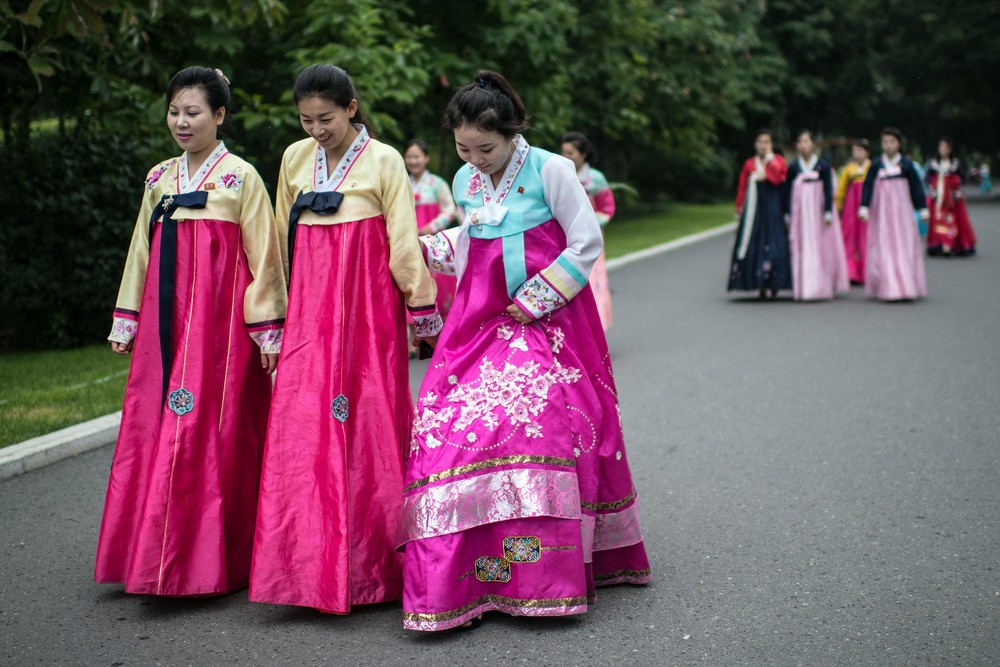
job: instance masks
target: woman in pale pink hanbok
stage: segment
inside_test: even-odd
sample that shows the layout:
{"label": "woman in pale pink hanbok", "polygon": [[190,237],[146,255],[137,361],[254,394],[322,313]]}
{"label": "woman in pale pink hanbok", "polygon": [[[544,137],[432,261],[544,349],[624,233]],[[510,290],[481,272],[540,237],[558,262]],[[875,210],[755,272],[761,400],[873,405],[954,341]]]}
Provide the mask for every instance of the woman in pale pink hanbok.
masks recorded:
{"label": "woman in pale pink hanbok", "polygon": [[793,298],[798,301],[826,300],[849,290],[847,267],[839,219],[833,208],[833,175],[829,164],[815,153],[815,145],[811,131],[802,131],[795,142],[800,156],[789,167],[783,200],[784,215],[789,224],[789,234],[793,279]]}
{"label": "woman in pale pink hanbok", "polygon": [[[561,139],[561,154],[573,162],[579,179],[586,191],[602,229],[613,218],[616,208],[613,193],[603,173],[591,167],[588,161],[595,160],[595,149],[587,137],[579,132],[567,132]],[[594,295],[603,328],[606,332],[612,326],[612,302],[604,251],[595,262],[588,280]]]}
{"label": "woman in pale pink hanbok", "polygon": [[859,218],[868,222],[868,249],[866,261],[865,294],[883,301],[916,300],[927,295],[923,250],[919,232],[914,217],[914,211],[918,211],[921,219],[929,219],[923,187],[912,161],[900,155],[901,133],[894,128],[885,128],[882,133],[883,155],[873,161],[863,186]]}
{"label": "woman in pale pink hanbok", "polygon": [[420,391],[404,494],[400,541],[404,551],[404,628],[431,631],[478,624],[484,611],[495,610],[514,615],[551,616],[584,613],[598,585],[649,582],[650,570],[639,525],[636,496],[624,447],[620,414],[607,346],[587,276],[602,247],[599,223],[570,161],[529,145],[519,134],[526,126],[524,104],[502,76],[494,72],[482,72],[456,94],[445,113],[445,125],[453,130],[459,155],[468,162],[454,178],[454,194],[465,219],[461,228],[423,238],[429,267],[460,276],[456,297]]}

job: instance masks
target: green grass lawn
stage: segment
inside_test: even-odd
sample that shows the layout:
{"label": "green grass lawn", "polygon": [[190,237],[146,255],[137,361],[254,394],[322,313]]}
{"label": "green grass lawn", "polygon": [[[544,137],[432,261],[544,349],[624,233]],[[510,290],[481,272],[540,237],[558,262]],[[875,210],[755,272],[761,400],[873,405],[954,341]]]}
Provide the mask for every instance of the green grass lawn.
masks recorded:
{"label": "green grass lawn", "polygon": [[72,350],[0,354],[0,447],[15,443],[87,420],[120,410],[130,358],[113,354],[107,345],[95,345]]}
{"label": "green grass lawn", "polygon": [[615,216],[605,228],[606,257],[610,259],[731,222],[733,218],[733,207],[731,203],[711,204],[694,204],[672,203],[634,206]]}
{"label": "green grass lawn", "polygon": [[[0,447],[15,443],[119,410],[121,406],[129,359],[112,354],[107,345],[95,345],[73,350],[0,354]],[[724,224],[732,220],[732,205],[727,203],[707,205],[683,204],[665,204],[635,205],[621,211],[605,229],[607,257],[612,258]]]}

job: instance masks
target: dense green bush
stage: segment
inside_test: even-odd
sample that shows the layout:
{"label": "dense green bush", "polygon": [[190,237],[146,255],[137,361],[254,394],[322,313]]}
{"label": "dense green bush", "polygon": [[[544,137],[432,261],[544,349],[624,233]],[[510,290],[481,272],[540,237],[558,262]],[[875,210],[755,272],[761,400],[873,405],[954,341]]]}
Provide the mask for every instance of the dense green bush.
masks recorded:
{"label": "dense green bush", "polygon": [[144,176],[150,165],[151,146],[142,136],[80,131],[76,136],[60,138],[53,133],[33,137],[31,149],[23,155],[7,145],[0,146],[0,171],[4,180],[0,195],[3,222],[0,226],[0,308],[4,319],[0,329],[0,344],[3,348],[68,347],[101,340],[107,335],[126,253],[136,219]]}

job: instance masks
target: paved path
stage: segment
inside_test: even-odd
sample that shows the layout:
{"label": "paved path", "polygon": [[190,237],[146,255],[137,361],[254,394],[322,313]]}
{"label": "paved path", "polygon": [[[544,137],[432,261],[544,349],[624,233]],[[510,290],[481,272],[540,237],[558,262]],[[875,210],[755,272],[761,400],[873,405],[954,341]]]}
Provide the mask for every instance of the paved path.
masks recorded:
{"label": "paved path", "polygon": [[173,600],[125,596],[118,587],[91,584],[93,555],[111,447],[0,483],[0,665],[445,665],[449,664],[672,665],[1000,665],[1000,230],[1000,204],[972,206],[983,254],[974,259],[928,261],[930,299],[917,305],[867,302],[857,288],[848,298],[820,305],[730,300],[723,292],[730,238],[718,238],[614,272],[615,326],[610,337],[655,583],[649,587],[605,589],[590,614],[567,619],[514,619],[494,615],[473,635],[420,636],[401,630],[399,606],[385,605],[338,618],[300,609],[250,604],[244,592],[213,600]]}

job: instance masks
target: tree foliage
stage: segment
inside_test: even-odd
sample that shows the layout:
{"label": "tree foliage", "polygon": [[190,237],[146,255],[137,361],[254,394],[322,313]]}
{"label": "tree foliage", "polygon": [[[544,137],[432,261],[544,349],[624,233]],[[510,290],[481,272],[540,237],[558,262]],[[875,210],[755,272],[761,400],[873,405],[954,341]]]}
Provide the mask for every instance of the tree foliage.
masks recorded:
{"label": "tree foliage", "polygon": [[[227,116],[225,138],[230,147],[255,164],[267,183],[274,185],[283,147],[302,136],[290,95],[295,75],[310,62],[331,62],[346,68],[358,84],[363,106],[383,140],[397,145],[414,136],[432,145],[432,168],[448,176],[459,164],[449,138],[440,131],[441,114],[448,99],[482,67],[500,70],[522,94],[531,116],[530,142],[554,149],[564,130],[581,129],[597,144],[600,166],[612,180],[630,183],[645,197],[711,198],[730,191],[738,159],[750,151],[754,130],[771,125],[786,142],[798,128],[808,127],[828,136],[875,136],[882,125],[898,125],[925,154],[942,134],[952,134],[959,152],[978,151],[996,157],[1000,143],[1000,40],[1000,2],[974,0],[956,4],[930,0],[629,0],[587,3],[570,0],[301,0],[209,0],[199,3],[169,3],[159,0],[0,0],[0,123],[3,135],[0,160],[6,169],[39,169],[3,186],[10,201],[45,201],[44,206],[12,207],[3,243],[23,243],[36,230],[85,240],[72,248],[85,262],[94,257],[90,292],[74,296],[91,311],[108,308],[119,272],[106,273],[123,255],[134,219],[134,200],[146,166],[177,152],[164,125],[164,91],[171,74],[192,63],[223,68],[233,83],[234,103]],[[31,258],[0,247],[3,312],[18,314],[20,343],[51,324],[36,319],[55,308],[66,325],[57,335],[67,344],[101,335],[98,329],[73,325],[80,316],[54,297],[26,296]],[[73,178],[72,188],[48,188],[51,173]],[[100,211],[103,223],[73,212]],[[135,172],[130,186],[121,165]],[[34,315],[17,309],[31,301]]]}

